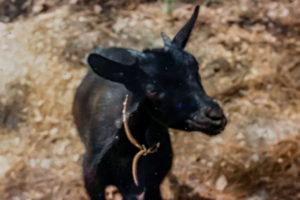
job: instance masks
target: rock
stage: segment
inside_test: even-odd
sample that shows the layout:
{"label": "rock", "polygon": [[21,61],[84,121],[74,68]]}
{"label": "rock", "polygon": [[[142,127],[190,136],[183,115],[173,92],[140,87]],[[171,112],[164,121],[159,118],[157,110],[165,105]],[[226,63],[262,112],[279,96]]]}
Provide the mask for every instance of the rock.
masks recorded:
{"label": "rock", "polygon": [[253,195],[246,198],[246,200],[264,200],[269,199],[269,197],[266,191],[262,190],[263,191],[260,191]]}
{"label": "rock", "polygon": [[221,73],[228,72],[230,70],[231,66],[229,62],[224,58],[220,57],[210,62],[205,66],[205,70],[203,70],[202,75],[203,78],[207,78],[212,77],[216,75],[216,73]]}
{"label": "rock", "polygon": [[103,10],[103,8],[99,5],[94,5],[93,9],[95,14],[100,14]]}
{"label": "rock", "polygon": [[50,169],[52,162],[50,159],[48,159],[44,158],[46,159],[41,159],[40,161],[40,165],[41,167],[46,169]]}
{"label": "rock", "polygon": [[225,176],[224,175],[220,175],[215,184],[215,188],[220,191],[223,191],[226,187],[228,184],[228,182]]}
{"label": "rock", "polygon": [[0,177],[4,177],[7,172],[8,172],[11,167],[7,158],[3,156],[0,156]]}

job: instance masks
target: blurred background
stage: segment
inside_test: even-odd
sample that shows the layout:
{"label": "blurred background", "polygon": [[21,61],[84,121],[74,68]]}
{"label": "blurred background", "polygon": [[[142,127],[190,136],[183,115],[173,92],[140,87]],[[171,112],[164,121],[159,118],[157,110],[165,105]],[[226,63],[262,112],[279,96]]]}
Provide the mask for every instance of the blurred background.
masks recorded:
{"label": "blurred background", "polygon": [[161,189],[166,200],[199,200],[203,199],[226,200],[300,200],[300,0],[176,0],[74,0],[0,0],[0,200],[87,200],[81,176],[81,163],[84,150],[72,121],[71,108],[75,90],[87,69],[85,57],[95,45],[128,47],[138,49],[157,47],[163,45],[159,32],[164,31],[172,37],[190,16],[195,5],[201,4],[200,14],[187,50],[195,55],[202,64],[200,70],[204,87],[208,94],[220,101],[230,121],[224,133],[215,137],[209,137],[197,132],[190,133],[171,130],[175,158],[173,167]]}

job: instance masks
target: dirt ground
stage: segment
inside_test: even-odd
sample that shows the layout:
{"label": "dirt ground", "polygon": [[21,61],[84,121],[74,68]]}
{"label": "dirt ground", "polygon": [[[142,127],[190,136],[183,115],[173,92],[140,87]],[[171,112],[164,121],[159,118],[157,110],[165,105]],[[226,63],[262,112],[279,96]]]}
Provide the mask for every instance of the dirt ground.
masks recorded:
{"label": "dirt ground", "polygon": [[[163,196],[169,200],[199,200],[203,199],[226,200],[300,200],[300,19],[300,0],[264,0],[260,1],[244,0],[213,1],[201,1],[200,15],[187,49],[202,63],[200,72],[206,92],[220,101],[230,121],[224,133],[215,137],[209,137],[197,132],[190,133],[171,130],[175,158],[172,170],[162,186]],[[164,31],[173,36],[191,14],[194,4],[177,2],[172,19],[164,14],[161,2],[148,2],[117,5],[91,2],[86,5],[79,1],[56,4],[51,1],[40,0],[22,15],[8,17],[0,11],[1,18],[5,23],[0,24],[0,200],[70,200],[87,200],[81,176],[81,166],[83,147],[77,135],[70,112],[75,90],[86,71],[85,57],[95,45],[128,47],[139,49],[161,46],[160,32]]]}

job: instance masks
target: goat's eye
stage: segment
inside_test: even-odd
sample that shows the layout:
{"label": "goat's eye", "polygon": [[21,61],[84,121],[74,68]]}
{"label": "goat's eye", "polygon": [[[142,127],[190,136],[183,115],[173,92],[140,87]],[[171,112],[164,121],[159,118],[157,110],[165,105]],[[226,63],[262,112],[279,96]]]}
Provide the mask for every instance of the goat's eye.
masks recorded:
{"label": "goat's eye", "polygon": [[158,92],[155,90],[154,85],[150,84],[146,86],[146,92],[148,97],[153,98],[156,96],[157,96]]}
{"label": "goat's eye", "polygon": [[157,96],[157,92],[155,91],[147,91],[147,95],[150,97],[154,97]]}

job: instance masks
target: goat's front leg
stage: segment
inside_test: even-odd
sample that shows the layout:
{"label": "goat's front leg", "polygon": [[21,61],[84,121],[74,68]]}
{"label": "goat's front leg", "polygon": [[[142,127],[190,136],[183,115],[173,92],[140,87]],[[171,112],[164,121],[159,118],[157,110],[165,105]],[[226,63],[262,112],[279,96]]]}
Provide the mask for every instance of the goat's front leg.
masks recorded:
{"label": "goat's front leg", "polygon": [[85,188],[91,200],[106,200],[105,197],[105,188],[107,184],[106,181],[109,177],[102,176],[101,182],[100,183],[99,172],[99,166],[95,167],[91,167],[91,165],[88,160],[86,155],[83,162],[83,172]]}
{"label": "goat's front leg", "polygon": [[[141,200],[135,197],[130,196],[130,197],[123,196],[123,199],[121,200]],[[142,200],[143,200],[143,199],[142,198]]]}
{"label": "goat's front leg", "polygon": [[145,195],[143,200],[162,200],[161,194],[159,186],[154,187],[148,188],[147,188],[145,192]]}
{"label": "goat's front leg", "polygon": [[100,187],[99,182],[95,180],[91,180],[91,179],[95,179],[93,178],[95,177],[91,178],[91,174],[84,173],[84,178],[85,188],[91,200],[106,200],[105,198],[104,191],[104,187]]}

